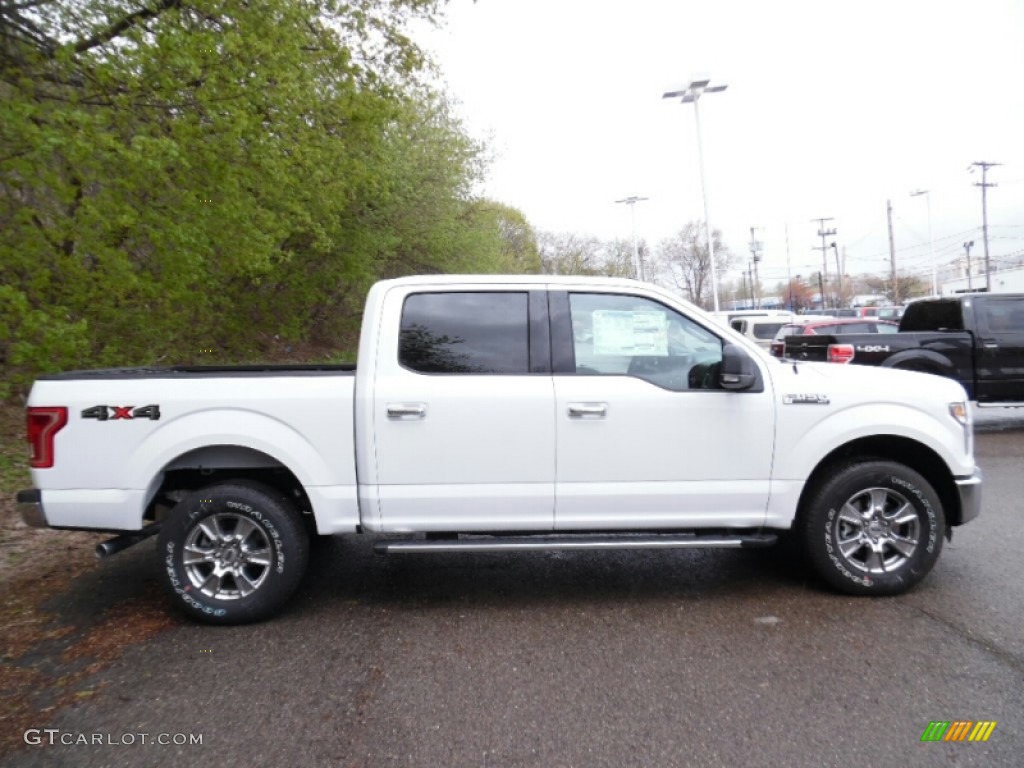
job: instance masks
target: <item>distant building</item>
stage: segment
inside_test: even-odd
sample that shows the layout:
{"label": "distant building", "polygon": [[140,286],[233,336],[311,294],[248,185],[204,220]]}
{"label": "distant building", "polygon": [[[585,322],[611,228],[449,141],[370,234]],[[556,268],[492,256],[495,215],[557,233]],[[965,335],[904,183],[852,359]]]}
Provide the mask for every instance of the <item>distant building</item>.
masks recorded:
{"label": "distant building", "polygon": [[[991,293],[1024,293],[1024,267],[1015,268],[991,272]],[[984,273],[973,275],[969,278],[965,276],[942,282],[940,286],[940,295],[947,296],[973,291],[984,291],[986,287],[986,278]]]}

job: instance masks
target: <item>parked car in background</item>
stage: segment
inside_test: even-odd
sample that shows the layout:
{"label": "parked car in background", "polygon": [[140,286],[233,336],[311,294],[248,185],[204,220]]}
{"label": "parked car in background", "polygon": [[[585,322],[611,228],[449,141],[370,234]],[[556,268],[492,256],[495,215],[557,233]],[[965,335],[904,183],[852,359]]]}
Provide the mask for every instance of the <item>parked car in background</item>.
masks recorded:
{"label": "parked car in background", "polygon": [[785,320],[789,320],[797,316],[794,313],[788,310],[756,309],[746,309],[742,310],[730,310],[714,312],[710,313],[715,320],[724,326],[731,327],[731,323],[737,319],[754,317],[765,318],[781,318]]}
{"label": "parked car in background", "polygon": [[895,323],[873,319],[843,318],[837,318],[830,320],[816,319],[815,321],[796,324],[788,324],[779,329],[770,345],[770,354],[776,357],[785,357],[785,340],[787,336],[816,335],[840,335],[850,333],[876,333],[889,334],[898,332],[899,326]]}
{"label": "parked car in background", "polygon": [[860,317],[868,317],[897,322],[902,316],[905,308],[894,306],[881,307],[877,306],[867,306],[858,308]]}
{"label": "parked car in background", "polygon": [[731,328],[765,349],[769,349],[775,336],[782,327],[792,324],[793,316],[772,316],[764,317],[752,316],[734,319],[729,324]]}
{"label": "parked car in background", "polygon": [[790,336],[786,338],[785,356],[795,360],[842,363],[902,369],[948,377],[962,384],[971,398],[981,406],[1024,403],[1024,293],[1010,294],[978,293],[914,301],[908,305],[899,325],[899,333],[888,337],[881,344],[877,338],[849,333],[841,338],[819,330],[812,336]]}

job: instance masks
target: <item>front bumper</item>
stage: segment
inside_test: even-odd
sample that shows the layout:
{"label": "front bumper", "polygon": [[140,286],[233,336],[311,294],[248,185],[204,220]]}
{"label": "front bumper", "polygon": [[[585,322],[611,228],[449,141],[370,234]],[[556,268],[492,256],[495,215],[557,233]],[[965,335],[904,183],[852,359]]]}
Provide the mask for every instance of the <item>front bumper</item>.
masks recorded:
{"label": "front bumper", "polygon": [[18,491],[16,498],[16,508],[22,519],[28,526],[38,528],[45,528],[49,526],[43,509],[40,490],[36,489]]}
{"label": "front bumper", "polygon": [[968,478],[959,478],[955,479],[960,502],[960,517],[959,524],[964,524],[980,516],[982,491],[982,474],[980,468],[975,467],[974,473]]}

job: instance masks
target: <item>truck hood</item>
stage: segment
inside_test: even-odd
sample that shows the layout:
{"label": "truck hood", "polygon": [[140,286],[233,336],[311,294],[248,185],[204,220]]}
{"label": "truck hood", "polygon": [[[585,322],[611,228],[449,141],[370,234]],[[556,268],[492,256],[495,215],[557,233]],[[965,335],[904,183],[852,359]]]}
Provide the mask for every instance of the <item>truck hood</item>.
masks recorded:
{"label": "truck hood", "polygon": [[831,363],[797,362],[784,362],[776,360],[777,366],[774,378],[782,395],[792,394],[853,395],[860,397],[877,397],[879,401],[921,403],[924,399],[941,401],[945,406],[949,403],[969,400],[966,391],[958,382],[936,375],[893,369]]}

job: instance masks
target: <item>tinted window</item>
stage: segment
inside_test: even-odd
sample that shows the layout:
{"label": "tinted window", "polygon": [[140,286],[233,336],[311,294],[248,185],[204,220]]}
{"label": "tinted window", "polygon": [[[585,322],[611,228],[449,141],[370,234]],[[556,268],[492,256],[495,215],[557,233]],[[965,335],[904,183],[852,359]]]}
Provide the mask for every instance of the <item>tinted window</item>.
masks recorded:
{"label": "tinted window", "polygon": [[476,293],[434,293],[410,295],[405,302],[402,315],[399,345],[399,362],[412,370],[428,373],[521,374],[529,372],[529,347],[527,293],[480,292]]}
{"label": "tinted window", "polygon": [[1020,333],[1024,332],[1024,299],[1015,298],[1011,299],[986,299],[980,312],[984,315],[987,327],[992,333],[1007,333],[1011,332]]}
{"label": "tinted window", "polygon": [[865,322],[856,322],[854,323],[842,323],[835,326],[834,334],[855,333],[869,333],[874,331],[873,323]]}
{"label": "tinted window", "polygon": [[942,300],[938,301],[919,302],[909,305],[901,321],[901,329],[905,331],[930,331],[942,329],[955,330],[963,330],[961,303],[957,300]]}
{"label": "tinted window", "polygon": [[759,323],[755,322],[753,326],[753,336],[757,339],[773,339],[776,333],[784,324],[783,322],[771,323]]}
{"label": "tinted window", "polygon": [[799,324],[788,324],[781,327],[775,335],[774,340],[779,341],[783,340],[786,336],[793,335],[800,335],[805,327]]}
{"label": "tinted window", "polygon": [[577,374],[632,375],[666,389],[677,390],[718,388],[718,377],[722,356],[722,343],[720,338],[694,322],[657,302],[639,297],[598,294],[570,294],[570,304]]}

